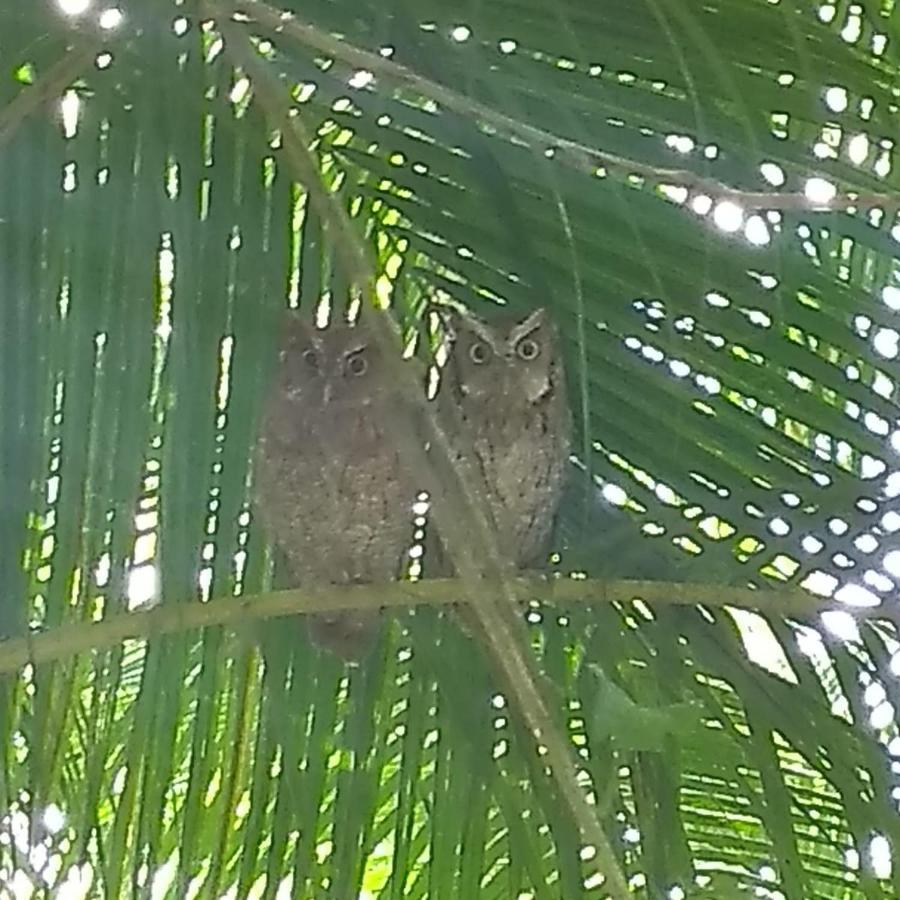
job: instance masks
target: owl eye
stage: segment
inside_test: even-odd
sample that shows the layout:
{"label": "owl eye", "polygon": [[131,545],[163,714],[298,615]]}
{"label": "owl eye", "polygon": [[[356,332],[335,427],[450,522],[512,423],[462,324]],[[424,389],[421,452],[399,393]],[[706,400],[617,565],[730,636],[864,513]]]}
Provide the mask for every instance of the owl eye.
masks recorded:
{"label": "owl eye", "polygon": [[485,363],[489,360],[491,353],[490,348],[486,342],[477,341],[470,346],[468,353],[470,358],[475,364],[480,365]]}
{"label": "owl eye", "polygon": [[368,362],[363,352],[358,352],[351,355],[346,359],[345,366],[345,371],[349,374],[355,376],[361,376],[366,373],[368,366]]}
{"label": "owl eye", "polygon": [[302,353],[302,358],[306,366],[313,371],[318,372],[319,370],[319,362],[318,357],[315,351],[310,348]]}
{"label": "owl eye", "polygon": [[523,338],[516,346],[516,352],[519,358],[525,361],[531,361],[537,358],[540,353],[540,346],[538,342],[531,338]]}

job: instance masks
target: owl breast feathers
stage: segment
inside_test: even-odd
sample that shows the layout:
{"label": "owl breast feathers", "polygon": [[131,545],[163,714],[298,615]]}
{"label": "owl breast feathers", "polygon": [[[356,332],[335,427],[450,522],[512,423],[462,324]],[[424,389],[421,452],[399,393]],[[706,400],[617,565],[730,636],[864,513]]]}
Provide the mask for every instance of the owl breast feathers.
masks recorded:
{"label": "owl breast feathers", "polygon": [[[377,344],[362,326],[333,325],[325,330],[314,329],[293,315],[286,325],[275,382],[266,407],[257,447],[254,471],[255,510],[285,559],[291,584],[384,582],[398,577],[414,535],[412,506],[421,487],[402,464],[388,425],[399,394]],[[447,307],[440,309],[453,349],[442,373],[437,405],[454,404],[459,432],[450,436],[454,455],[473,453],[484,476],[487,507],[498,533],[501,554],[520,567],[539,562],[547,546],[561,491],[569,444],[569,418],[562,359],[555,330],[541,309],[521,320],[489,323]],[[360,657],[377,630],[377,616],[340,611],[309,617],[312,638],[348,659]]]}
{"label": "owl breast feathers", "polygon": [[[397,577],[405,549],[411,544],[413,493],[386,425],[385,404],[395,401],[377,347],[361,328],[339,326],[320,331],[292,317],[285,331],[276,378],[268,402],[257,447],[254,477],[256,511],[285,560],[290,584],[386,582]],[[354,658],[375,633],[378,618],[372,614],[344,613],[310,617],[312,635],[344,657]]]}

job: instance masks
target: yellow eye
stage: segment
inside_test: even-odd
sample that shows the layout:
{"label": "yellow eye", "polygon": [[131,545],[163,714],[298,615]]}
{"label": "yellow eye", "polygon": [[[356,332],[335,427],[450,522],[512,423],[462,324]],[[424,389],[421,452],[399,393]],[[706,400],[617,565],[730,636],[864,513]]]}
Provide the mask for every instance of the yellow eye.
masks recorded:
{"label": "yellow eye", "polygon": [[540,346],[538,342],[531,338],[523,338],[516,346],[516,352],[519,358],[524,361],[531,361],[537,358],[540,354]]}

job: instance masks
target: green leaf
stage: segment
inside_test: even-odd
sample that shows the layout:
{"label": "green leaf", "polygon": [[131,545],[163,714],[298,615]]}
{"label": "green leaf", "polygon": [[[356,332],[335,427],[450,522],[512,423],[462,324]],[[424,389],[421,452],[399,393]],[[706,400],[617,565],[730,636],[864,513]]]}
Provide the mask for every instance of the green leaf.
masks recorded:
{"label": "green leaf", "polygon": [[598,739],[610,739],[615,746],[624,750],[664,751],[669,736],[687,742],[695,742],[703,739],[702,705],[693,701],[661,705],[645,705],[635,702],[629,694],[606,676],[599,665],[589,664],[589,668],[597,682],[593,704],[593,733]]}

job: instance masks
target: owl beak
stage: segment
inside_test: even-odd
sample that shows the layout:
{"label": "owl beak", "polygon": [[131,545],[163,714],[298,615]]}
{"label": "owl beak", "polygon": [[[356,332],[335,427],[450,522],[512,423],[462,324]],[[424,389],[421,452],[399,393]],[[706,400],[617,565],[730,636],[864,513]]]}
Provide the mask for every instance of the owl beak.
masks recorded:
{"label": "owl beak", "polygon": [[524,387],[527,398],[530,403],[537,403],[545,396],[548,391],[549,387],[545,372],[535,373],[525,380]]}
{"label": "owl beak", "polygon": [[327,407],[330,403],[332,391],[332,385],[327,381],[323,387],[322,398],[322,406]]}
{"label": "owl beak", "polygon": [[[515,390],[522,390],[529,403],[534,404],[538,402],[548,393],[550,387],[547,370],[539,371],[525,372],[523,380],[517,383],[522,387]],[[504,354],[504,361],[508,367],[517,367],[517,361],[513,353]],[[516,384],[515,371],[512,371],[513,383]]]}

